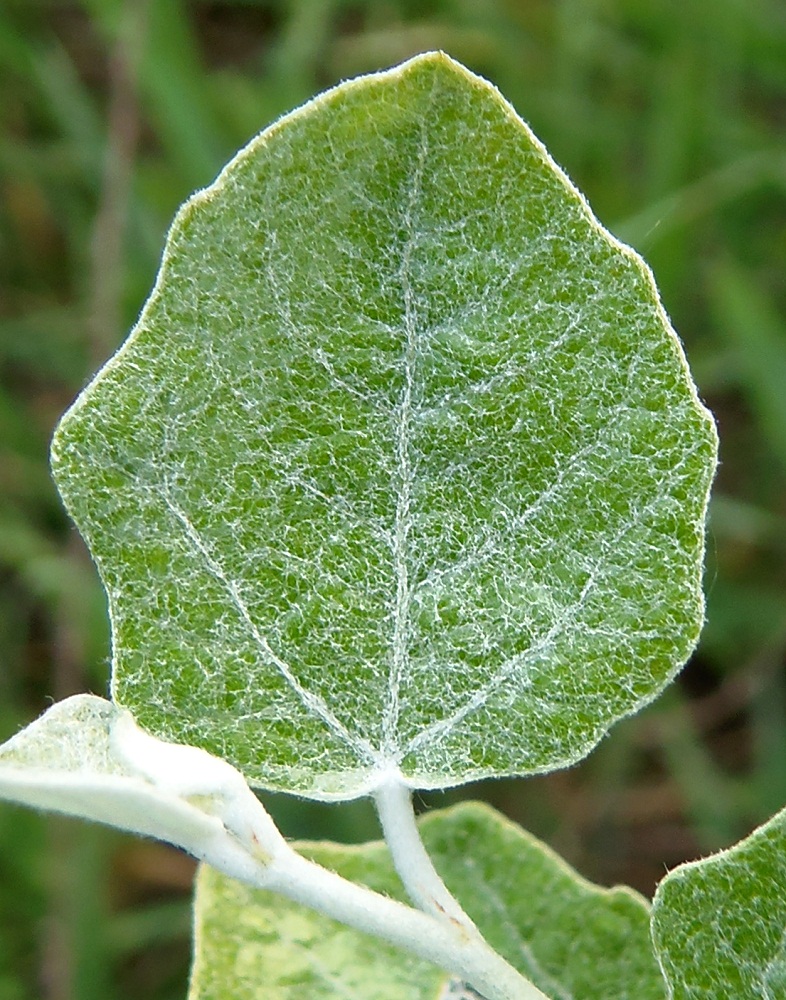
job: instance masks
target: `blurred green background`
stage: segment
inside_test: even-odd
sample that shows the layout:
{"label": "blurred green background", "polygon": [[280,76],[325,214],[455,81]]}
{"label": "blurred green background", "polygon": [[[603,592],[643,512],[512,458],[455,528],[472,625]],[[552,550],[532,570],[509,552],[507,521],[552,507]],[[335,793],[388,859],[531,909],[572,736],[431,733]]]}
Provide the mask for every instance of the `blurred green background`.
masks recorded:
{"label": "blurred green background", "polygon": [[[102,592],[79,540],[66,521],[47,474],[47,445],[56,418],[132,324],[153,281],[166,227],[180,201],[212,179],[233,152],[275,117],[344,77],[383,68],[425,49],[441,47],[498,85],[588,197],[601,221],[650,261],[704,396],[719,418],[723,457],[712,507],[707,579],[708,623],[699,652],[669,693],[638,718],[622,723],[582,766],[548,777],[459,790],[484,796],[555,846],[587,876],[604,883],[627,881],[649,894],[667,867],[734,841],[786,802],[786,9],[782,0],[281,0],[0,0],[0,740],[10,736],[54,700],[79,690],[106,693],[109,639]],[[99,829],[0,807],[0,1000],[181,1000],[185,995],[189,958],[191,861],[175,851]],[[376,835],[366,806],[322,807],[279,798],[270,805],[290,835],[362,839]],[[424,796],[422,806],[446,804],[460,793]]]}

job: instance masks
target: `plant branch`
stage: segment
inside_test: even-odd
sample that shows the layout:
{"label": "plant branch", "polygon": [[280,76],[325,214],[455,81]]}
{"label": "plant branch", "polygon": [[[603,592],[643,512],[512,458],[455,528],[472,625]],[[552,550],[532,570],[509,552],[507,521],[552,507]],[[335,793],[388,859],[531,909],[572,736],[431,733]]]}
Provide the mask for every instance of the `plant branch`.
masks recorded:
{"label": "plant branch", "polygon": [[356,929],[378,937],[458,976],[488,1000],[549,1000],[538,988],[519,973],[488,945],[476,932],[470,933],[458,923],[439,919],[345,879],[287,848],[261,871],[260,887],[272,890]]}
{"label": "plant branch", "polygon": [[[422,890],[437,915],[413,908],[343,878],[298,855],[288,845],[240,772],[228,763],[196,747],[169,743],[146,734],[127,711],[109,708],[116,713],[110,727],[107,747],[114,762],[123,766],[121,774],[113,773],[114,780],[124,782],[128,793],[144,792],[145,816],[129,811],[130,829],[160,835],[163,831],[171,839],[224,873],[243,882],[281,894],[360,931],[381,938],[457,975],[489,1000],[546,1000],[545,996],[487,944],[440,881],[418,835],[409,793],[400,778],[392,781],[382,796],[382,812],[397,838],[397,852],[405,859],[415,855],[414,882],[420,872],[427,888]],[[91,818],[105,818],[105,811],[92,809]],[[149,822],[158,808],[160,826]],[[446,906],[434,904],[433,889]]]}
{"label": "plant branch", "polygon": [[374,799],[385,839],[389,847],[396,870],[413,903],[420,909],[435,916],[461,926],[470,934],[479,935],[477,928],[445,885],[435,868],[426,850],[417,827],[410,789],[404,783],[400,775],[394,774],[374,791]]}

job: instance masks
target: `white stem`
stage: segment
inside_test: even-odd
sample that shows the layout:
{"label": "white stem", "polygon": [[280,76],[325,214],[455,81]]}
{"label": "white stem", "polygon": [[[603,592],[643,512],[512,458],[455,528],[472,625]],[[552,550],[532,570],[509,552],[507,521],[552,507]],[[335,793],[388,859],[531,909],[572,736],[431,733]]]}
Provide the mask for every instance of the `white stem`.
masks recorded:
{"label": "white stem", "polygon": [[447,888],[435,869],[422,841],[416,822],[411,792],[399,775],[393,775],[374,791],[375,802],[384,836],[390,850],[395,868],[415,906],[426,912],[461,925],[470,933],[478,934],[477,928]]}
{"label": "white stem", "polygon": [[549,1000],[544,994],[520,974],[478,936],[453,923],[439,919],[349,881],[298,855],[288,849],[261,871],[261,885],[365,933],[376,936],[456,975],[488,1000]]}
{"label": "white stem", "polygon": [[[459,976],[489,1000],[544,1000],[548,999],[486,944],[441,883],[426,854],[416,829],[409,795],[399,776],[381,797],[388,824],[398,828],[399,855],[415,854],[417,868],[425,873],[424,897],[439,917],[412,908],[345,879],[301,857],[290,848],[241,774],[227,763],[193,747],[170,744],[153,738],[138,727],[129,713],[119,713],[109,731],[108,748],[127,770],[126,782],[143,789],[147,806],[164,810],[179,843],[221,871],[254,886],[272,890],[357,929],[383,939]],[[156,826],[144,825],[143,831],[156,833]]]}

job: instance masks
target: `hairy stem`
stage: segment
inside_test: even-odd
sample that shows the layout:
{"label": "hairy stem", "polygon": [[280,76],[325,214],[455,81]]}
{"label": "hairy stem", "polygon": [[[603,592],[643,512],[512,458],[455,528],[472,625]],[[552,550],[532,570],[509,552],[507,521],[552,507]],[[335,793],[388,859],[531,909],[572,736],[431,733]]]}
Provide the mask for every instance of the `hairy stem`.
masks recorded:
{"label": "hairy stem", "polygon": [[[106,822],[116,804],[126,796],[123,825],[134,831],[165,837],[230,876],[249,885],[277,892],[362,932],[376,936],[442,968],[467,983],[488,1000],[547,1000],[543,994],[491,949],[438,880],[417,833],[409,795],[399,777],[381,797],[388,826],[399,816],[398,851],[406,858],[407,848],[417,856],[428,889],[421,890],[432,902],[433,913],[411,907],[344,878],[298,855],[287,843],[241,773],[227,762],[197,747],[166,742],[143,731],[129,712],[92,696],[82,696],[76,700],[102,712],[92,748],[92,768],[85,774],[56,772],[60,781],[30,786],[21,801],[63,809]],[[432,888],[446,905],[434,904]]]}
{"label": "hairy stem", "polygon": [[422,841],[416,823],[411,792],[398,775],[393,775],[374,791],[375,802],[384,836],[391,853],[394,865],[413,903],[421,910],[461,926],[470,934],[480,935],[474,924],[447,888],[435,869]]}
{"label": "hairy stem", "polygon": [[436,918],[349,881],[287,849],[264,870],[261,885],[365,933],[376,936],[456,975],[488,1000],[549,1000],[545,995],[504,960],[475,932],[469,933],[462,925]]}
{"label": "hairy stem", "polygon": [[[411,907],[352,882],[298,855],[283,839],[262,805],[238,775],[239,781],[223,782],[224,806],[221,816],[226,836],[226,851],[219,845],[208,860],[235,877],[285,896],[356,929],[387,941],[458,976],[488,1000],[547,1000],[544,994],[512,967],[486,943],[443,886],[440,894],[464,919],[454,919],[446,910],[437,908],[438,916]],[[399,805],[392,812],[407,806],[411,820],[401,824],[405,830],[411,825],[423,856],[435,879],[441,885],[417,833],[408,792],[401,801],[400,785],[385,798]]]}

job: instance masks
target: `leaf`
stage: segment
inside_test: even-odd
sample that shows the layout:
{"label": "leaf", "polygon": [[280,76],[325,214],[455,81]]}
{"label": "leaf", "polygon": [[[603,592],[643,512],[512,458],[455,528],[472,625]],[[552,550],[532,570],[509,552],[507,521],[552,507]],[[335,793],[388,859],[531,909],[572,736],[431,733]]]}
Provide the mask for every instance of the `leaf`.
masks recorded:
{"label": "leaf", "polygon": [[[76,695],[54,705],[42,716],[0,747],[0,798],[106,823],[141,834],[177,841],[175,830],[183,828],[183,838],[204,836],[206,829],[216,822],[178,800],[169,803],[123,761],[112,745],[112,728],[126,714],[110,702],[92,695]],[[150,828],[150,814],[157,811],[155,806],[163,806],[163,813]]]}
{"label": "leaf", "polygon": [[165,743],[141,732],[128,712],[94,695],[76,695],[57,704],[0,747],[0,799],[87,819],[170,842],[238,878],[259,876],[259,870],[285,843],[240,774],[225,762],[198,748]]}
{"label": "leaf", "polygon": [[53,469],[64,500],[92,549],[108,592],[113,626],[113,696],[151,732],[225,756],[254,783],[320,798],[347,798],[372,790],[393,767],[414,787],[442,786],[490,775],[531,773],[565,765],[586,754],[615,720],[638,709],[667,683],[694,646],[703,616],[700,583],[705,505],[715,459],[715,428],[698,398],[644,262],[601,229],[579,194],[496,90],[442,54],[430,53],[389,71],[341,85],[279,121],[243,149],[211,187],[191,198],[175,219],[156,286],[131,337],[67,413],[52,444]]}
{"label": "leaf", "polygon": [[[588,884],[543,844],[483,804],[469,803],[430,815],[420,822],[422,835],[439,871],[491,945],[555,1000],[665,1000],[665,988],[652,951],[648,926],[649,907],[644,899],[625,887],[607,890]],[[244,886],[203,867],[199,874],[195,908],[195,959],[189,1000],[313,1000],[334,998],[344,1000],[460,1000],[458,983],[451,994],[447,973],[274,895]],[[342,875],[401,899],[402,891],[383,843],[349,847],[325,843],[297,845],[302,852]]]}
{"label": "leaf", "polygon": [[653,939],[662,969],[675,1000],[786,1000],[786,809],[735,846],[705,859],[680,866],[668,874],[660,884],[655,897],[652,914]]}

